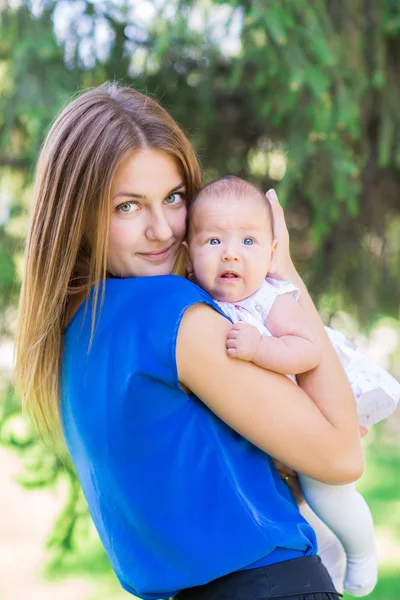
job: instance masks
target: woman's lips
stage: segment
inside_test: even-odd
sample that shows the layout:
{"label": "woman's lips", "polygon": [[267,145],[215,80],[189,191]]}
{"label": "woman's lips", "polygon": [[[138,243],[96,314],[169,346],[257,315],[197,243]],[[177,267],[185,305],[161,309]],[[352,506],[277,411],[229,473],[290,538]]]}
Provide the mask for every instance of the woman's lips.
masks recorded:
{"label": "woman's lips", "polygon": [[173,244],[170,245],[170,246],[162,250],[145,253],[136,253],[138,254],[146,259],[151,261],[154,262],[158,262],[163,261],[168,257]]}

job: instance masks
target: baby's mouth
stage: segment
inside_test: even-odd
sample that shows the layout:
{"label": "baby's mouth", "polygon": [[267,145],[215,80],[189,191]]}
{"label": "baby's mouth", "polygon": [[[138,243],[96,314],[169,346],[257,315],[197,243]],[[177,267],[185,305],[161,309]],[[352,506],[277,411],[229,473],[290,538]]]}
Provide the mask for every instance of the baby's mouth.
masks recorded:
{"label": "baby's mouth", "polygon": [[240,277],[236,272],[232,271],[224,271],[219,277],[220,279],[229,280],[236,280],[240,279]]}

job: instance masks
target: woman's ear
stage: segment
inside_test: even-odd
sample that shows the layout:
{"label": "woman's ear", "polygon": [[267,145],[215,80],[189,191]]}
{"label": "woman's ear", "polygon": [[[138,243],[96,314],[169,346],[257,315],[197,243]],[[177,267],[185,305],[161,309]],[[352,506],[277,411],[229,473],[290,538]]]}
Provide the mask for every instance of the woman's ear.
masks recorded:
{"label": "woman's ear", "polygon": [[274,239],[272,243],[271,249],[271,253],[270,262],[269,271],[272,272],[274,271],[275,265],[276,252],[278,244],[278,240],[276,239]]}

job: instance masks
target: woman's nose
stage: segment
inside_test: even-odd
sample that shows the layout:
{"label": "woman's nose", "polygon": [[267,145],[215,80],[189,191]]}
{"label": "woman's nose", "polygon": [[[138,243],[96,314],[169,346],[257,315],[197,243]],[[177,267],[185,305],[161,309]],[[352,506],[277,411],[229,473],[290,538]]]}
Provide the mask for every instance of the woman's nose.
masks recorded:
{"label": "woman's nose", "polygon": [[146,237],[153,241],[166,241],[170,240],[173,235],[171,227],[163,211],[158,212],[160,213],[150,215],[148,226],[146,232]]}

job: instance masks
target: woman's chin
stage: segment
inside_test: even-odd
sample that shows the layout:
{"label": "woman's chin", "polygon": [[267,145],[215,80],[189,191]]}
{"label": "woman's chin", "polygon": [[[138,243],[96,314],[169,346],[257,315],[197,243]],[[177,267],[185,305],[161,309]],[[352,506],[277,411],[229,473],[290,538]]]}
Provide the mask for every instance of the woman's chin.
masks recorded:
{"label": "woman's chin", "polygon": [[172,273],[173,265],[168,265],[166,266],[160,266],[156,269],[153,269],[149,271],[146,275],[147,276],[154,276],[169,275]]}
{"label": "woman's chin", "polygon": [[174,264],[174,260],[169,259],[159,264],[150,264],[143,266],[143,268],[137,271],[141,272],[136,272],[134,276],[141,276],[148,277],[155,276],[168,275],[172,273],[173,268]]}
{"label": "woman's chin", "polygon": [[157,262],[143,259],[134,261],[130,264],[125,263],[122,268],[109,268],[109,272],[115,277],[121,278],[148,277],[172,274],[173,269],[176,257],[176,253],[173,255],[168,256],[165,260]]}

